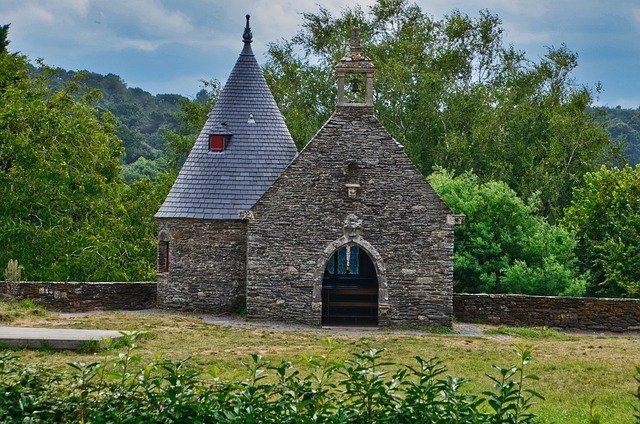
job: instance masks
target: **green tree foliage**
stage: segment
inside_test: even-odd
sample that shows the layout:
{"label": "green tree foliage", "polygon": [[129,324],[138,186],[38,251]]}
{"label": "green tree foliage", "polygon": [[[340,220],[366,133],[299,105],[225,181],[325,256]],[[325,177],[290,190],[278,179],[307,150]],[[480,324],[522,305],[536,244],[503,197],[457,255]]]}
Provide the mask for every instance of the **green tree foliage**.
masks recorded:
{"label": "green tree foliage", "polygon": [[123,165],[122,170],[122,174],[126,183],[130,184],[141,179],[148,178],[153,181],[163,174],[167,168],[167,162],[164,157],[160,157],[153,160],[148,159],[141,155],[135,162],[127,165]]}
{"label": "green tree foliage", "polygon": [[301,147],[328,117],[335,103],[333,67],[347,49],[352,27],[360,27],[364,50],[376,66],[375,103],[379,119],[405,147],[408,154],[425,176],[436,165],[461,171],[472,170],[484,181],[503,180],[524,199],[539,191],[543,213],[553,219],[570,200],[573,186],[580,185],[582,175],[591,169],[611,140],[604,128],[594,124],[594,118],[585,111],[592,101],[592,89],[575,84],[571,75],[577,64],[577,55],[565,47],[551,48],[539,62],[526,60],[524,53],[504,44],[502,23],[498,17],[482,10],[476,19],[455,11],[440,20],[434,20],[417,6],[404,0],[379,0],[366,12],[358,6],[343,9],[337,18],[322,6],[317,13],[304,13],[301,31],[290,40],[271,45],[265,71],[267,79],[297,144]]}
{"label": "green tree foliage", "polygon": [[614,143],[621,148],[623,155],[622,161],[617,161],[621,168],[625,163],[629,163],[632,167],[640,163],[640,107],[636,109],[624,109],[618,106],[614,108],[600,107],[595,108],[591,111],[598,120],[605,123]]}
{"label": "green tree foliage", "polygon": [[34,79],[29,76],[26,57],[0,52],[0,200],[0,263],[4,265],[10,259],[17,259],[24,267],[24,279],[97,281],[101,280],[131,280],[152,278],[154,274],[155,228],[151,218],[167,190],[166,184],[151,185],[147,180],[127,187],[120,174],[121,143],[116,134],[116,122],[110,113],[100,113],[94,106],[99,94],[93,90],[80,95],[74,91],[78,86],[72,82],[60,91],[51,91],[43,79]]}
{"label": "green tree foliage", "polygon": [[538,215],[538,201],[535,197],[526,204],[505,183],[492,181],[483,183],[473,174],[468,171],[456,176],[444,170],[438,170],[429,177],[429,182],[455,213],[465,215],[464,223],[455,228],[454,271],[454,289],[459,292],[516,293],[543,295],[584,295],[587,279],[577,274],[577,261],[574,254],[575,240],[573,233],[559,226],[550,224]]}
{"label": "green tree foliage", "polygon": [[563,223],[577,232],[578,252],[582,268],[590,271],[592,277],[589,288],[589,294],[602,296],[625,297],[640,297],[640,164],[633,168],[627,165],[623,169],[602,167],[599,171],[585,174],[585,186],[575,190],[573,202],[563,219]]}
{"label": "green tree foliage", "polygon": [[6,24],[4,25],[0,25],[0,54],[7,54],[8,52],[8,48],[9,42],[8,35],[10,24]]}

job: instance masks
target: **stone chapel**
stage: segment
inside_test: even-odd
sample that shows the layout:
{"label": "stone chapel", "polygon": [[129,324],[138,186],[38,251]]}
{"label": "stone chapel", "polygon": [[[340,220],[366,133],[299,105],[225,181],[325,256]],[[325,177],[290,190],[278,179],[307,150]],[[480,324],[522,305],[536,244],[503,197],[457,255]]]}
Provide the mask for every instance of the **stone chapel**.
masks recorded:
{"label": "stone chapel", "polygon": [[457,219],[405,154],[402,147],[376,119],[373,102],[373,65],[362,51],[357,33],[353,35],[350,52],[337,64],[337,109],[299,155],[251,49],[252,36],[247,15],[242,51],[221,94],[163,205],[156,215],[158,227],[158,303],[161,307],[226,312],[245,307],[250,318],[324,325],[395,326],[400,325],[451,326],[453,283],[453,228]]}

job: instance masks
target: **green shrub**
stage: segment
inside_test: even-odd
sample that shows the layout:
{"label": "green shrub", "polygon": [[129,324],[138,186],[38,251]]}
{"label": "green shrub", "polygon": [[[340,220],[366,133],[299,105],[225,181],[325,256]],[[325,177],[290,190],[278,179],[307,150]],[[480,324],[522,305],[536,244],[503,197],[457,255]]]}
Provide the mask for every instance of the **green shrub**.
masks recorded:
{"label": "green shrub", "polygon": [[258,354],[243,362],[245,377],[239,381],[225,382],[212,375],[206,376],[188,366],[188,362],[163,359],[147,364],[134,352],[137,347],[132,337],[125,351],[112,360],[88,363],[72,362],[68,371],[51,371],[39,366],[22,366],[10,351],[0,355],[0,413],[0,422],[88,422],[97,423],[130,422],[293,423],[440,423],[444,422],[495,423],[533,423],[538,421],[530,409],[536,399],[543,399],[536,392],[525,387],[525,380],[538,379],[523,372],[531,357],[529,347],[517,347],[518,364],[507,368],[495,366],[492,376],[493,390],[474,395],[463,390],[465,379],[443,376],[447,369],[436,359],[425,360],[417,356],[414,366],[403,366],[383,359],[381,350],[369,349],[342,363],[334,361],[327,355],[308,359],[310,373],[303,376],[286,361],[273,366]]}
{"label": "green shrub", "polygon": [[[159,359],[147,364],[136,352],[135,336],[127,339],[126,349],[114,358],[90,363],[72,362],[67,370],[49,370],[45,366],[21,364],[11,351],[0,353],[0,422],[56,423],[61,422],[122,423],[180,423],[189,422],[212,423],[302,423],[461,423],[524,424],[540,422],[531,409],[536,401],[545,399],[528,385],[539,378],[526,372],[531,356],[531,348],[516,345],[517,364],[507,367],[493,366],[493,372],[487,375],[493,383],[492,388],[479,394],[470,393],[465,387],[466,379],[446,376],[447,368],[436,358],[426,360],[416,356],[414,365],[406,366],[385,359],[379,350],[369,349],[343,362],[333,360],[330,353],[338,347],[330,343],[329,354],[309,358],[304,376],[287,361],[273,365],[258,354],[243,362],[244,373],[233,381],[223,381],[215,374],[215,367],[208,375],[192,369],[186,360]],[[640,423],[640,410],[636,407],[636,423]],[[635,377],[640,385],[640,366]],[[640,401],[640,386],[634,396]]]}
{"label": "green shrub", "polygon": [[587,277],[578,273],[578,264],[574,251],[576,244],[574,233],[560,226],[551,224],[538,215],[538,200],[535,196],[527,202],[520,199],[508,185],[499,181],[482,182],[471,171],[456,175],[443,169],[438,169],[427,179],[454,213],[465,215],[464,223],[455,227],[454,266],[454,288],[457,292],[516,293],[539,295],[561,295],[582,296],[586,291]]}
{"label": "green shrub", "polygon": [[598,171],[584,174],[584,185],[574,190],[574,198],[563,219],[563,224],[576,231],[578,243],[577,251],[581,267],[590,273],[588,292],[591,295],[615,297],[631,297],[640,298],[640,164],[633,168],[627,165],[621,169],[603,167]]}

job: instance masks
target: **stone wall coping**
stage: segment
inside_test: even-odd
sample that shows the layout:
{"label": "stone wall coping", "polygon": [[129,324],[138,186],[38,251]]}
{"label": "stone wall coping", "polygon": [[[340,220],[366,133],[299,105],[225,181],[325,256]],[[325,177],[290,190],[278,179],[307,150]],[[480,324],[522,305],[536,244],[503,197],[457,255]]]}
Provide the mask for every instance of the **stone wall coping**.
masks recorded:
{"label": "stone wall coping", "polygon": [[63,284],[76,285],[85,284],[89,285],[108,284],[157,284],[157,281],[140,281],[124,282],[120,281],[114,282],[90,282],[68,281],[29,281],[9,282],[0,280],[0,284],[36,284]]}

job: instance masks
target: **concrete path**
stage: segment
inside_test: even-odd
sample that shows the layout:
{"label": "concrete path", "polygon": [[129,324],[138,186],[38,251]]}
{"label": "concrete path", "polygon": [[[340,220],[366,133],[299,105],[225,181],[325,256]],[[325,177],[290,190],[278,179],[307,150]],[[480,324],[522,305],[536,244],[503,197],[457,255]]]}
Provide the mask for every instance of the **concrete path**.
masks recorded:
{"label": "concrete path", "polygon": [[0,327],[0,346],[27,348],[78,349],[86,343],[92,341],[100,341],[105,338],[109,337],[113,340],[123,336],[119,331],[99,330],[60,329],[42,328],[14,327]]}

